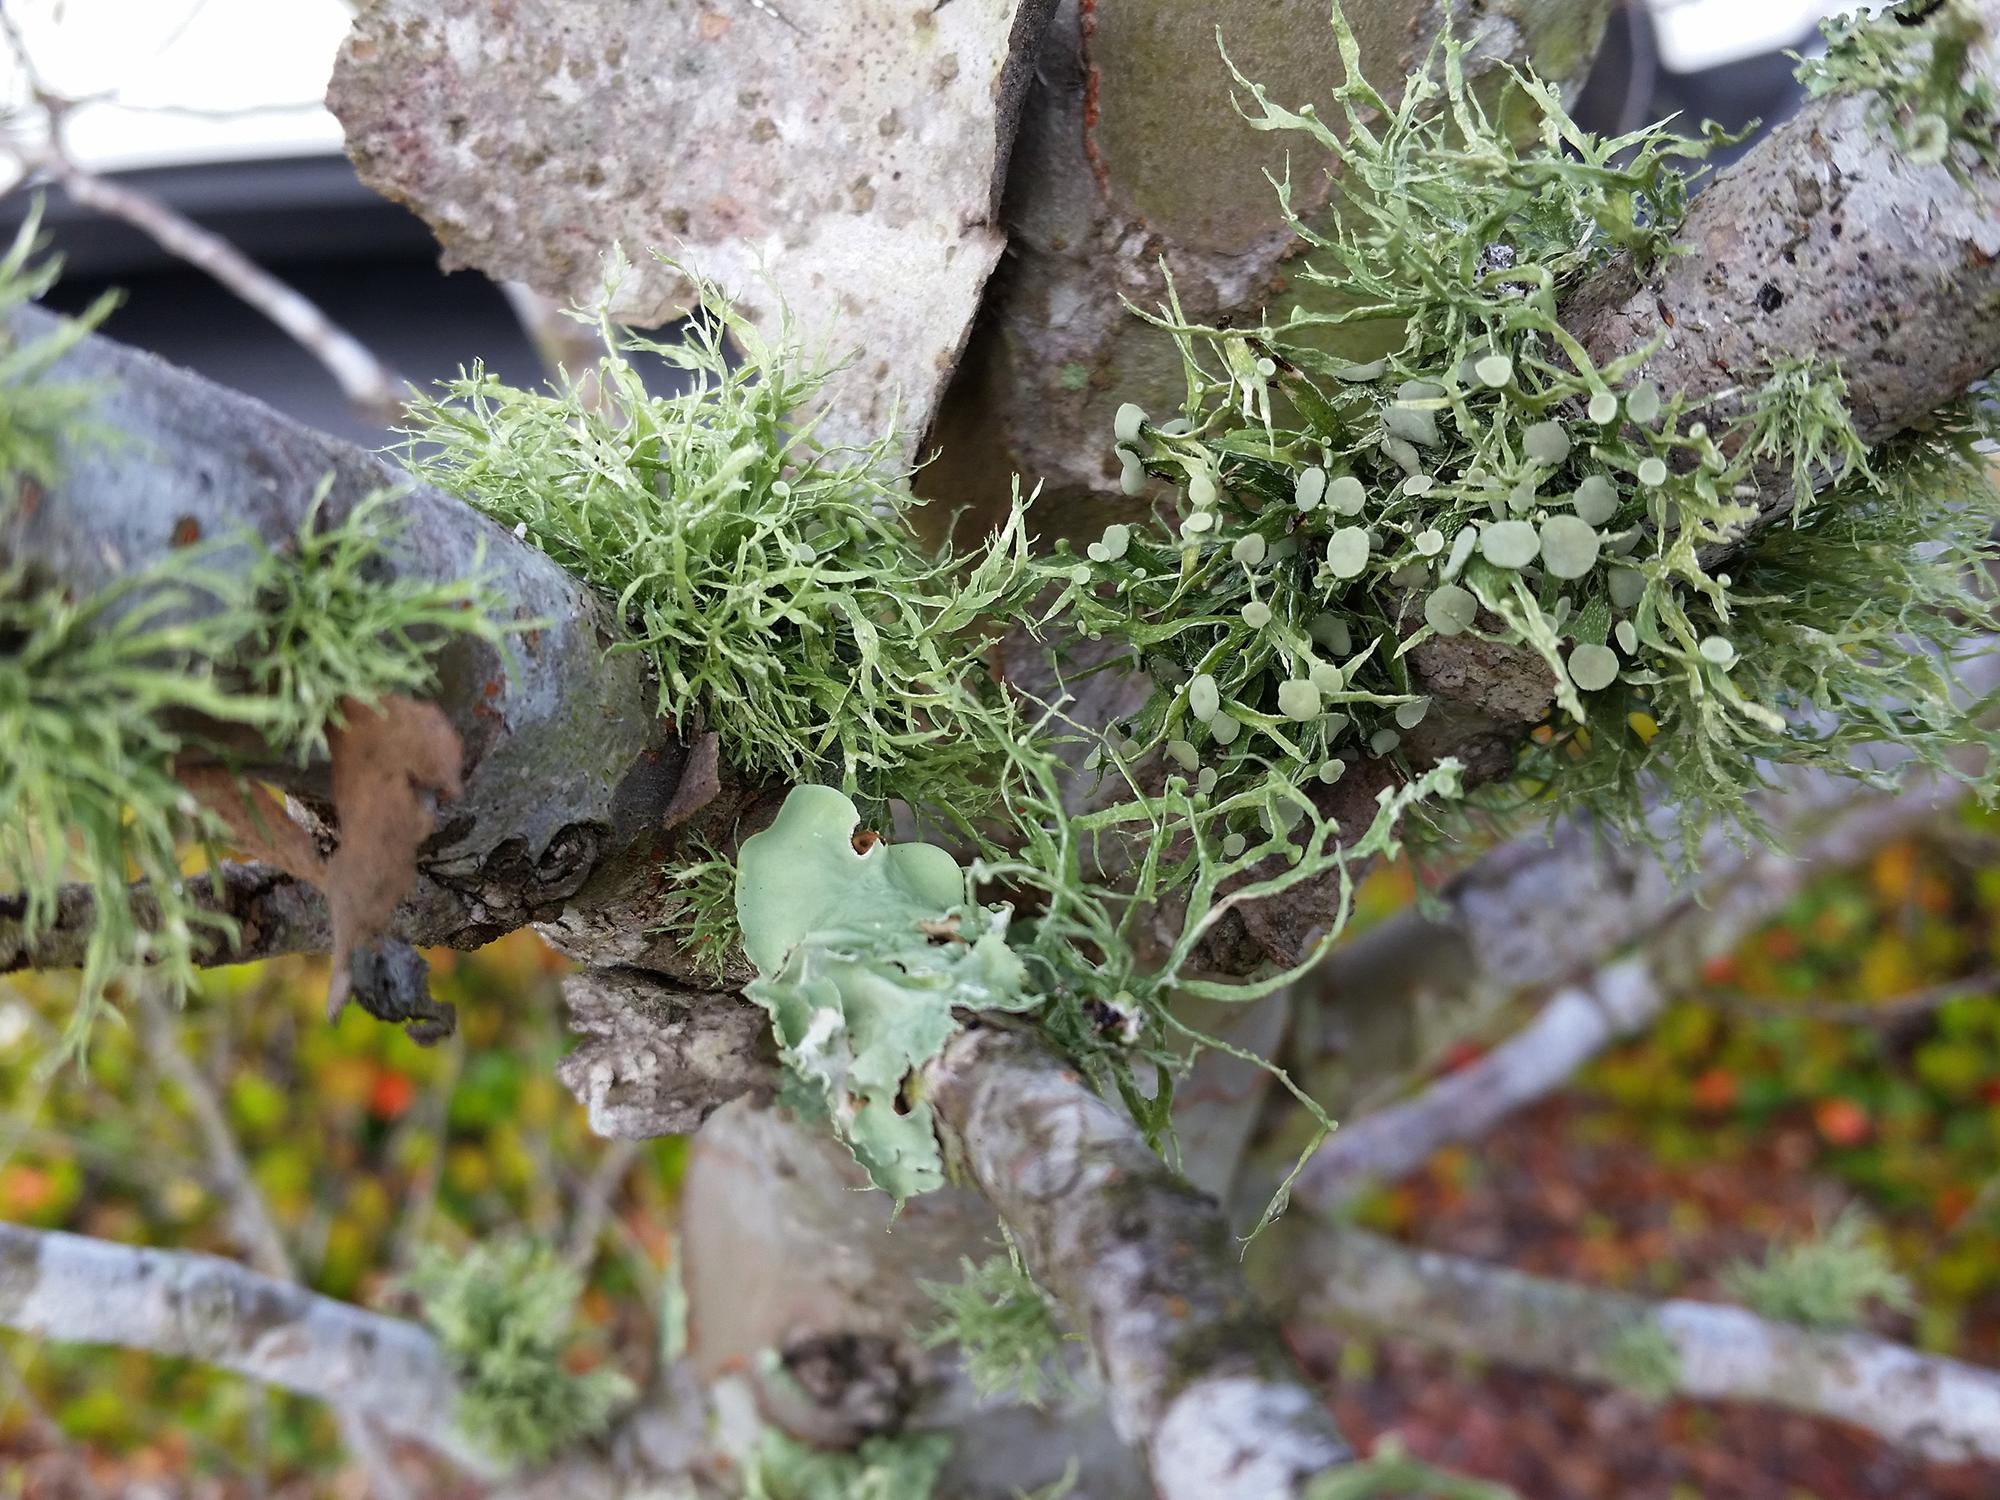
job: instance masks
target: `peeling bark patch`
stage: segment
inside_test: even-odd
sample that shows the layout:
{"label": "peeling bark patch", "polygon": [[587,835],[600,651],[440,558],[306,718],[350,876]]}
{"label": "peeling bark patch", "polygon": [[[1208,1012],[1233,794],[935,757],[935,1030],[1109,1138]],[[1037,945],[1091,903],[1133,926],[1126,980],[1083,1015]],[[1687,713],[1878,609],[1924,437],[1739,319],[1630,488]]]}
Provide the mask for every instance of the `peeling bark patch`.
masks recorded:
{"label": "peeling bark patch", "polygon": [[897,425],[913,457],[1004,242],[995,211],[1021,97],[1053,0],[957,0],[915,27],[902,0],[855,0],[804,23],[775,26],[713,7],[567,4],[564,0],[381,0],[362,9],[342,50],[328,96],[364,181],[421,213],[443,244],[447,266],[471,265],[564,299],[591,302],[603,291],[607,252],[622,244],[634,263],[618,291],[617,315],[651,327],[687,305],[692,288],[680,270],[651,258],[655,249],[722,283],[775,340],[786,300],[801,343],[839,358],[864,344],[871,357],[835,375],[820,436],[831,443],[865,443]]}

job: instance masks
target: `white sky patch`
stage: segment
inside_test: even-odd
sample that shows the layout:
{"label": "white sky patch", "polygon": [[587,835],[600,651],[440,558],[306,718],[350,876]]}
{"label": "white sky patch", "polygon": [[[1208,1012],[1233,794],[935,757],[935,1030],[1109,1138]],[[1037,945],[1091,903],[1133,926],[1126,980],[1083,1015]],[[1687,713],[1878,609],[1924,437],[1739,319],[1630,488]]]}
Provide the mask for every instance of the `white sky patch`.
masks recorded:
{"label": "white sky patch", "polygon": [[[322,102],[335,54],[352,16],[345,0],[3,0],[47,86],[68,97],[92,100],[71,114],[68,141],[82,165],[104,171],[189,162],[333,153],[341,150],[341,130]],[[11,107],[26,100],[25,79],[9,44],[0,39],[0,94]]]}
{"label": "white sky patch", "polygon": [[1797,46],[1824,17],[1865,7],[1852,0],[1646,0],[1656,22],[1663,62],[1672,72],[1695,73],[1764,53]]}

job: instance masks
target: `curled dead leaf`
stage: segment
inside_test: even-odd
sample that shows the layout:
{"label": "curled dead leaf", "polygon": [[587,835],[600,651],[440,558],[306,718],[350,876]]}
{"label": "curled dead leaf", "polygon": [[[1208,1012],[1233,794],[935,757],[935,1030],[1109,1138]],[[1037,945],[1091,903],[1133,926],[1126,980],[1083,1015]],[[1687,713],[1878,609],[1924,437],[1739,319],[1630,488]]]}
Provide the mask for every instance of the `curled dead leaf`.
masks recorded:
{"label": "curled dead leaf", "polygon": [[[336,1019],[354,990],[356,955],[376,954],[398,907],[415,883],[417,851],[435,829],[437,801],[462,794],[462,742],[445,715],[435,705],[393,695],[372,706],[350,698],[341,704],[343,724],[329,730],[332,793],[340,843],[330,856],[321,857],[309,831],[264,786],[244,782],[222,767],[182,768],[181,782],[220,818],[242,850],[320,888],[327,900],[332,926],[332,974],[327,1003],[328,1019]],[[371,975],[384,965],[371,960],[362,967]],[[400,974],[407,965],[389,964]]]}

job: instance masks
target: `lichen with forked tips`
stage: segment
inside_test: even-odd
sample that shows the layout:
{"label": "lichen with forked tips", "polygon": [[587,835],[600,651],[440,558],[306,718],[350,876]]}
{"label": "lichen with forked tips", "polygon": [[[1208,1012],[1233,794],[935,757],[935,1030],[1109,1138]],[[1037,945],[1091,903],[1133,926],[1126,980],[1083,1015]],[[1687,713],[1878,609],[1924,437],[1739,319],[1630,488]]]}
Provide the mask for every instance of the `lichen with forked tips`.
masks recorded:
{"label": "lichen with forked tips", "polygon": [[[1181,356],[1185,390],[1173,413],[1120,409],[1109,432],[1128,495],[1154,499],[1152,512],[1030,558],[1020,497],[993,539],[966,554],[920,552],[904,531],[911,502],[871,462],[816,450],[802,408],[820,378],[791,350],[750,341],[732,366],[717,329],[744,330],[714,297],[691,352],[638,342],[696,371],[703,395],[657,400],[615,352],[598,373],[599,406],[574,387],[533,398],[473,375],[418,414],[426,471],[514,525],[613,596],[660,676],[663,709],[717,727],[739,768],[840,787],[886,826],[892,800],[949,838],[968,864],[893,892],[857,882],[815,929],[784,901],[738,904],[787,1061],[881,1181],[903,1190],[937,1177],[916,1077],[950,1031],[953,1005],[1022,1010],[1157,1137],[1170,1130],[1171,1079],[1204,1038],[1174,1014],[1176,994],[1244,1001],[1295,979],[1340,933],[1353,866],[1449,819],[1460,767],[1422,770],[1439,703],[1416,664],[1463,640],[1523,664],[1515,699],[1546,693],[1543,719],[1484,805],[1588,807],[1643,838],[1649,800],[1671,801],[1691,828],[1721,816],[1755,827],[1753,795],[1783,762],[1876,775],[1857,747],[1876,742],[1992,790],[2000,738],[1960,680],[1966,656],[1985,644],[1999,503],[1978,447],[1993,418],[1972,400],[1892,443],[1862,444],[1836,367],[1802,359],[1742,374],[1729,406],[1654,387],[1641,348],[1600,366],[1561,322],[1563,298],[1619,257],[1645,270],[1668,255],[1711,144],[1649,129],[1610,141],[1586,134],[1533,73],[1514,74],[1510,97],[1541,119],[1525,144],[1466,85],[1467,44],[1449,32],[1394,103],[1361,75],[1356,35],[1335,6],[1330,39],[1344,75],[1326,105],[1286,106],[1237,73],[1246,126],[1298,139],[1326,157],[1336,214],[1291,220],[1314,307],[1220,329],[1184,317],[1171,287],[1151,323]],[[1319,938],[1295,969],[1222,982],[1197,972],[1203,944],[1234,910],[1309,882],[1338,891]],[[1403,772],[1364,828],[1334,823],[1326,792],[1369,761]],[[1125,672],[1139,706],[1106,725],[1073,723],[1073,673]],[[1048,702],[993,660],[1029,653],[1051,641]],[[809,786],[835,868],[855,809]],[[1324,352],[1329,336],[1375,335],[1386,353],[1363,364]],[[975,941],[917,946],[923,926],[956,919]],[[1079,797],[1075,765],[1100,781]]]}

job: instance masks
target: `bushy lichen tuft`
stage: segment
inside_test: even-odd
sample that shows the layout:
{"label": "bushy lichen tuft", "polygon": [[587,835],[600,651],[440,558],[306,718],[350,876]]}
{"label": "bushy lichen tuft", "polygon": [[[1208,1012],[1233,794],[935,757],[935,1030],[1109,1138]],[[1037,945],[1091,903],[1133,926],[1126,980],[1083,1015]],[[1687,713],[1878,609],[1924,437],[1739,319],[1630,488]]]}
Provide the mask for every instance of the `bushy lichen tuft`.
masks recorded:
{"label": "bushy lichen tuft", "polygon": [[582,1291],[582,1277],[549,1249],[520,1239],[478,1244],[461,1254],[430,1246],[407,1280],[421,1304],[424,1320],[437,1335],[458,1388],[457,1421],[467,1437],[502,1459],[532,1464],[605,1430],[617,1409],[637,1393],[629,1379],[605,1366],[577,1374],[569,1365],[576,1303]]}
{"label": "bushy lichen tuft", "polygon": [[962,1261],[963,1278],[955,1283],[922,1283],[922,1290],[940,1306],[942,1320],[924,1337],[925,1348],[955,1346],[961,1365],[977,1397],[1039,1406],[1062,1377],[1053,1367],[1061,1354],[1061,1337],[1050,1298],[1034,1281],[1011,1243],[1007,1252],[980,1263]]}
{"label": "bushy lichen tuft", "polygon": [[[477,367],[410,409],[410,467],[508,526],[615,599],[632,644],[654,664],[662,714],[685,726],[704,725],[719,734],[725,759],[740,771],[794,781],[830,781],[875,809],[891,798],[963,808],[982,780],[984,748],[1005,717],[982,657],[1010,616],[1024,607],[1025,534],[1017,515],[975,559],[925,556],[906,520],[915,500],[886,471],[889,438],[859,452],[829,448],[814,440],[813,402],[826,377],[789,338],[768,341],[711,286],[700,282],[700,312],[682,342],[662,343],[604,325],[609,352],[596,371],[538,394],[512,388]],[[689,382],[678,395],[653,395],[630,358],[657,355]]]}
{"label": "bushy lichen tuft", "polygon": [[1663,1401],[1677,1390],[1681,1379],[1681,1364],[1678,1348],[1657,1321],[1648,1318],[1624,1325],[1614,1334],[1605,1354],[1607,1373],[1619,1387],[1649,1401]]}
{"label": "bushy lichen tuft", "polygon": [[1909,1312],[1914,1305],[1912,1288],[1874,1236],[1864,1215],[1849,1209],[1820,1234],[1790,1246],[1772,1246],[1762,1264],[1739,1263],[1725,1270],[1723,1288],[1759,1313],[1772,1319],[1823,1329],[1861,1327],[1872,1304],[1897,1312]]}
{"label": "bushy lichen tuft", "polygon": [[1972,50],[1988,41],[1985,21],[1970,0],[1901,0],[1875,13],[1857,9],[1828,18],[1820,24],[1827,48],[1822,56],[1799,58],[1796,75],[1812,98],[1849,93],[1872,94],[1871,122],[1890,131],[1905,154],[1915,161],[1947,164],[1963,177],[1968,157],[1990,168],[2000,166],[1999,110],[1992,84],[1972,62]]}
{"label": "bushy lichen tuft", "polygon": [[851,1452],[819,1449],[792,1438],[774,1427],[763,1430],[745,1473],[745,1500],[931,1500],[954,1443],[945,1433],[911,1433],[869,1438]]}
{"label": "bushy lichen tuft", "polygon": [[[69,1046],[82,1045],[106,986],[128,965],[150,966],[176,990],[191,984],[198,952],[233,935],[230,924],[196,900],[201,874],[183,874],[184,853],[222,836],[222,829],[182,786],[174,767],[189,756],[243,765],[244,743],[262,743],[272,762],[303,763],[319,750],[344,698],[368,702],[429,687],[439,631],[468,631],[497,639],[488,601],[475,584],[404,588],[367,580],[387,519],[378,506],[364,503],[343,526],[304,537],[296,554],[260,551],[248,567],[214,568],[207,549],[176,553],[82,600],[17,570],[0,575],[0,738],[10,749],[0,769],[0,887],[19,893],[24,941],[31,944],[56,920],[60,893],[71,880],[87,885],[95,908]],[[142,923],[133,899],[132,881],[143,881],[153,912]],[[224,743],[231,726],[249,735]]]}

